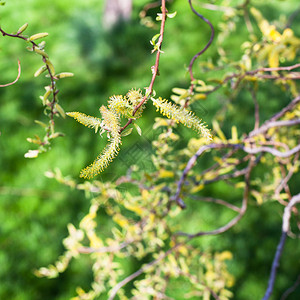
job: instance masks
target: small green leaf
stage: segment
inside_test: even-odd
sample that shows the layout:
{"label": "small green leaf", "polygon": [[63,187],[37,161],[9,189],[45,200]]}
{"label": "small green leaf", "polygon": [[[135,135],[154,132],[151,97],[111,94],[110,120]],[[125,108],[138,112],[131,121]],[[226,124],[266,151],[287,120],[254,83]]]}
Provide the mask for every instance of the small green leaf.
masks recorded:
{"label": "small green leaf", "polygon": [[72,77],[75,75],[73,73],[69,72],[62,72],[64,73],[60,73],[55,76],[59,79],[68,77]]}
{"label": "small green leaf", "polygon": [[54,139],[58,137],[63,137],[64,135],[64,134],[60,132],[56,132],[52,134],[49,136],[49,139]]}
{"label": "small green leaf", "polygon": [[57,103],[55,103],[55,108],[64,119],[66,115],[62,107]]}
{"label": "small green leaf", "polygon": [[55,70],[53,64],[49,61],[51,60],[46,60],[46,63],[49,68],[51,75],[54,76],[55,74]]}
{"label": "small green leaf", "polygon": [[45,33],[38,33],[33,35],[29,37],[29,41],[33,41],[38,39],[43,38],[49,35],[47,34],[49,33],[43,32]]}
{"label": "small green leaf", "polygon": [[34,120],[35,123],[43,127],[44,128],[48,127],[47,126],[46,124],[38,120]]}
{"label": "small green leaf", "polygon": [[142,135],[142,131],[140,127],[139,127],[135,122],[134,125],[137,131],[140,136]]}
{"label": "small green leaf", "polygon": [[52,92],[52,90],[50,86],[45,86],[46,92],[43,96],[43,105],[46,105],[48,97],[49,97]]}
{"label": "small green leaf", "polygon": [[156,43],[156,42],[160,35],[160,33],[155,35],[154,35],[151,41],[150,42],[152,46],[153,44],[153,47]]}
{"label": "small green leaf", "polygon": [[34,77],[38,77],[40,75],[46,70],[47,70],[47,68],[45,65],[41,67],[34,73]]}
{"label": "small green leaf", "polygon": [[173,13],[167,13],[167,17],[170,18],[174,18],[176,16],[177,12],[176,11]]}
{"label": "small green leaf", "polygon": [[34,51],[38,54],[44,56],[42,57],[48,58],[48,57],[47,53],[42,50],[41,50],[36,47],[34,47],[33,50]]}
{"label": "small green leaf", "polygon": [[158,13],[156,19],[156,21],[162,21],[162,14],[160,13]]}
{"label": "small green leaf", "polygon": [[121,134],[121,136],[124,136],[122,137],[130,135],[132,132],[133,128],[128,128],[124,130]]}
{"label": "small green leaf", "polygon": [[26,23],[20,27],[17,32],[17,35],[19,35],[24,32],[27,28],[28,27],[28,23]]}

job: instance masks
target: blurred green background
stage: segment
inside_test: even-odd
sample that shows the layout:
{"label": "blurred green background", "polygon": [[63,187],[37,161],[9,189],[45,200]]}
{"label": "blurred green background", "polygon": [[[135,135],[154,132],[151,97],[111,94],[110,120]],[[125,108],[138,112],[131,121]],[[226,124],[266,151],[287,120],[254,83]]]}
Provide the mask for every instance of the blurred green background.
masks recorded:
{"label": "blurred green background", "polygon": [[[24,154],[33,147],[25,139],[36,134],[43,135],[43,129],[33,122],[35,119],[47,122],[39,98],[48,82],[43,76],[33,79],[33,74],[41,65],[40,57],[26,50],[26,43],[20,40],[0,36],[0,84],[10,82],[15,78],[17,70],[17,60],[21,60],[22,70],[21,78],[16,85],[0,89],[0,236],[0,299],[34,300],[39,299],[67,299],[75,295],[75,286],[80,285],[87,290],[91,279],[90,263],[87,259],[73,262],[70,268],[57,279],[52,280],[36,278],[32,270],[53,262],[63,251],[62,240],[67,234],[66,225],[71,222],[76,225],[87,211],[89,204],[83,193],[64,186],[44,176],[45,171],[60,168],[63,174],[77,177],[81,168],[93,161],[105,144],[101,139],[95,139],[94,133],[70,118],[56,120],[56,129],[67,135],[55,140],[50,151],[34,159],[25,159]],[[134,0],[131,20],[109,31],[102,27],[104,1],[88,0],[54,0],[50,1],[22,0],[9,0],[0,11],[0,24],[6,32],[15,32],[23,23],[29,22],[28,35],[45,31],[50,34],[46,39],[46,51],[58,72],[73,72],[75,77],[62,80],[58,82],[60,103],[66,111],[79,111],[99,117],[99,107],[107,102],[109,95],[124,94],[131,88],[143,88],[150,84],[151,74],[150,68],[154,61],[149,41],[158,29],[150,29],[140,24],[139,13],[149,0]],[[234,253],[234,259],[229,264],[229,269],[237,280],[233,290],[236,300],[261,299],[265,289],[275,249],[280,236],[282,207],[273,201],[258,207],[254,200],[250,205],[248,213],[236,227],[222,236],[202,238],[198,242],[201,247],[220,251],[228,249]],[[173,87],[188,87],[188,76],[186,68],[192,56],[202,48],[209,37],[209,28],[191,13],[187,1],[175,0],[168,4],[169,12],[177,11],[177,17],[167,21],[160,68],[160,75],[154,85],[158,95],[169,98]],[[300,269],[299,242],[289,239],[284,252],[273,299],[280,299],[280,295],[293,283]],[[223,131],[230,132],[231,125],[236,124],[240,132],[253,127],[253,108],[249,95],[241,92],[233,110],[228,112]],[[290,99],[279,99],[277,95],[283,92],[269,84],[264,84],[259,95],[262,119],[268,118]],[[288,16],[300,7],[298,0],[274,1],[253,1],[269,19],[278,18],[282,14]],[[124,140],[120,156],[99,179],[108,180],[126,172],[126,155],[140,137],[135,133]],[[211,96],[198,107],[198,111],[210,127],[212,118],[227,96],[220,93]],[[238,58],[241,44],[249,38],[243,23],[225,43],[232,56]],[[201,214],[206,216],[204,221],[213,226],[216,216],[225,222],[231,215],[211,205],[201,204]],[[205,190],[205,194],[224,198],[231,198],[238,203],[240,194],[232,194],[232,189],[221,184]],[[149,106],[138,124],[150,139],[155,135],[151,130],[154,116],[158,116],[153,108]],[[182,217],[187,229],[193,230],[193,224],[188,222],[191,212],[200,211],[196,203],[191,203],[188,211],[183,213]],[[205,14],[214,25],[222,20],[222,13],[205,10]],[[201,60],[218,58],[217,46],[213,45]],[[183,134],[180,148],[184,147],[192,135],[179,128],[178,132]],[[293,30],[300,35],[300,19],[298,15],[293,22]],[[299,287],[288,299],[300,299]],[[146,139],[142,139],[140,151],[150,146]],[[159,9],[151,9],[148,14],[155,16]],[[243,1],[231,1],[234,6]],[[205,80],[205,75],[196,74]]]}

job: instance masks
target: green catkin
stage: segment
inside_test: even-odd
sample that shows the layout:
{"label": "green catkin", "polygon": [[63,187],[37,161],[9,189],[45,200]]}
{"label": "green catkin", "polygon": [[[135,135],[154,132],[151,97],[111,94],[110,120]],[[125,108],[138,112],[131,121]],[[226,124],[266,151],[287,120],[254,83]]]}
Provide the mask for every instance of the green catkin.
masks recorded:
{"label": "green catkin", "polygon": [[190,111],[184,108],[171,103],[164,99],[164,101],[161,97],[157,99],[151,98],[155,107],[156,107],[159,112],[178,123],[182,123],[185,126],[192,129],[201,134],[208,140],[206,141],[211,141],[212,137],[210,131],[205,124],[201,122],[201,120]]}

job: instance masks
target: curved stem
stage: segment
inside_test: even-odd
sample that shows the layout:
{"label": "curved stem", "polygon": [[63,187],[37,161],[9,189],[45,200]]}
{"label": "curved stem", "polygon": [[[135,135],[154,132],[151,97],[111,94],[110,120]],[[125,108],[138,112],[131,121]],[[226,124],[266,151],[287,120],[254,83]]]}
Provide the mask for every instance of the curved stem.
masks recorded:
{"label": "curved stem", "polygon": [[18,73],[17,77],[14,81],[7,84],[0,85],[0,87],[6,87],[14,84],[19,80],[21,73],[21,67],[19,59],[18,62]]}
{"label": "curved stem", "polygon": [[[191,0],[188,0],[192,11],[195,14],[200,18],[206,23],[210,26],[211,30],[211,34],[210,38],[208,42],[203,49],[196,54],[191,60],[188,69],[190,74],[191,82],[193,82],[195,79],[193,73],[192,68],[196,59],[201,55],[208,49],[212,42],[214,38],[215,32],[214,28],[211,22],[202,15],[197,12],[194,8],[192,4]],[[194,86],[194,84],[192,83],[190,88],[190,92],[192,93]]]}
{"label": "curved stem", "polygon": [[278,244],[277,248],[272,265],[270,276],[267,289],[265,294],[263,298],[263,300],[268,300],[272,294],[275,281],[276,277],[277,270],[279,266],[279,261],[282,254],[286,239],[290,226],[290,222],[292,207],[299,203],[300,203],[300,193],[293,197],[289,203],[285,208],[284,211],[282,228],[282,232],[280,240]]}

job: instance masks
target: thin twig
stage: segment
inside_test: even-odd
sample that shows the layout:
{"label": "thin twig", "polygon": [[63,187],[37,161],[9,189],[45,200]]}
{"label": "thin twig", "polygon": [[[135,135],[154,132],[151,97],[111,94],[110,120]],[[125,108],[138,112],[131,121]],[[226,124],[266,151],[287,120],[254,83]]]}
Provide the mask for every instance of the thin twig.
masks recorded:
{"label": "thin twig", "polygon": [[278,187],[276,188],[274,193],[275,197],[276,198],[280,198],[279,196],[282,189],[286,186],[288,182],[291,178],[293,175],[297,167],[296,168],[296,163],[299,157],[299,153],[296,153],[295,158],[294,156],[294,161],[287,175],[282,180]]}
{"label": "thin twig", "polygon": [[5,87],[10,86],[14,84],[19,80],[21,73],[21,67],[19,59],[18,61],[18,74],[15,80],[12,82],[6,84],[0,85],[0,87]]}
{"label": "thin twig", "polygon": [[237,170],[232,173],[220,175],[215,177],[215,178],[209,180],[205,180],[199,184],[203,184],[205,185],[210,184],[215,182],[220,181],[226,180],[238,177],[246,174],[247,170],[247,168],[245,168],[241,170]]}
{"label": "thin twig", "polygon": [[296,288],[300,285],[300,275],[299,275],[293,285],[288,289],[287,289],[281,297],[280,300],[286,300],[289,295],[294,292]]}
{"label": "thin twig", "polygon": [[254,136],[265,132],[271,128],[278,127],[288,126],[292,126],[300,124],[300,119],[295,119],[291,120],[286,120],[278,121],[268,122],[264,125],[259,128],[256,129],[249,134],[250,137],[252,137]]}
{"label": "thin twig", "polygon": [[277,270],[279,266],[279,261],[282,254],[287,235],[289,231],[290,227],[290,221],[292,208],[298,203],[300,203],[300,193],[293,197],[284,210],[282,228],[282,232],[280,240],[278,244],[277,248],[272,265],[271,271],[270,275],[267,289],[265,294],[262,300],[268,300],[272,294],[275,281],[276,277]]}
{"label": "thin twig", "polygon": [[221,199],[217,199],[212,197],[198,197],[191,195],[189,195],[189,197],[195,200],[200,201],[215,203],[225,206],[230,209],[239,213],[240,213],[241,209],[238,207],[232,204]]}
{"label": "thin twig", "polygon": [[215,33],[214,28],[211,22],[202,15],[197,12],[194,8],[191,2],[191,0],[188,0],[189,2],[190,7],[194,14],[195,14],[211,27],[211,33],[210,38],[208,42],[203,49],[196,54],[191,60],[188,67],[189,72],[191,81],[190,92],[191,95],[192,93],[194,88],[194,84],[193,81],[195,80],[192,69],[194,64],[195,60],[207,50],[212,43],[214,36]]}

